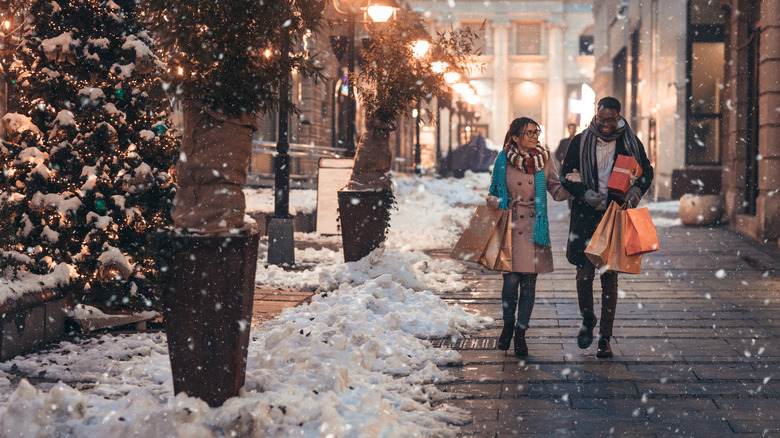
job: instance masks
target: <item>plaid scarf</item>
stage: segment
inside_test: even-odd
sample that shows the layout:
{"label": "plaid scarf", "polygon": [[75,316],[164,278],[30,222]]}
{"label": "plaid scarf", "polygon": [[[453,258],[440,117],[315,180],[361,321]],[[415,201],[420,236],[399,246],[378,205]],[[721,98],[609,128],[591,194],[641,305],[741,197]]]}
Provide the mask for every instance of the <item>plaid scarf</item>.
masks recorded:
{"label": "plaid scarf", "polygon": [[611,135],[607,136],[601,133],[596,126],[595,115],[589,126],[582,134],[580,148],[580,171],[582,182],[585,186],[595,191],[598,191],[598,178],[593,179],[597,172],[596,153],[597,138],[607,142],[616,141],[621,136],[627,152],[636,159],[638,163],[643,163],[640,159],[639,148],[636,137],[625,119],[621,117],[616,129]]}
{"label": "plaid scarf", "polygon": [[521,171],[528,174],[534,174],[539,171],[543,170],[550,156],[549,152],[539,142],[535,148],[525,152],[521,152],[515,143],[511,141],[504,145],[504,150],[508,162]]}

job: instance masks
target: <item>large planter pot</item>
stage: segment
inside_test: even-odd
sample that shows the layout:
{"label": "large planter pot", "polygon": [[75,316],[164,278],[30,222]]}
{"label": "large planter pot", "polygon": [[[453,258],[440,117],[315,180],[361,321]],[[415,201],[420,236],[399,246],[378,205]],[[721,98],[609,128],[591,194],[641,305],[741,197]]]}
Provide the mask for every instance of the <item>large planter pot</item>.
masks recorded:
{"label": "large planter pot", "polygon": [[702,195],[686,194],[681,197],[679,207],[679,214],[681,221],[684,225],[713,225],[722,218],[723,208],[720,195]]}
{"label": "large planter pot", "polygon": [[183,392],[190,396],[201,398],[213,407],[220,406],[228,399],[238,395],[240,388],[244,387],[258,248],[259,232],[220,236],[186,235],[172,234],[167,236],[168,262],[164,280],[164,315],[175,393]]}
{"label": "large planter pot", "polygon": [[350,262],[359,260],[366,256],[372,251],[380,246],[385,239],[385,231],[388,225],[389,213],[392,203],[392,192],[388,189],[363,191],[351,190],[340,190],[338,194],[339,214],[344,256],[345,261]]}

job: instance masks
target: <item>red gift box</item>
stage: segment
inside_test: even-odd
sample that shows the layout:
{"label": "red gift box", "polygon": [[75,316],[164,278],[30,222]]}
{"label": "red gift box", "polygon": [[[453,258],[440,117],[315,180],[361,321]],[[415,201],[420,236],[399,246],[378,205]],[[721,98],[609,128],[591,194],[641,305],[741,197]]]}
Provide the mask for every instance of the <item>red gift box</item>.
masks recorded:
{"label": "red gift box", "polygon": [[615,163],[607,185],[610,192],[621,196],[625,196],[630,188],[642,173],[642,168],[634,158],[630,156],[621,155],[617,155]]}

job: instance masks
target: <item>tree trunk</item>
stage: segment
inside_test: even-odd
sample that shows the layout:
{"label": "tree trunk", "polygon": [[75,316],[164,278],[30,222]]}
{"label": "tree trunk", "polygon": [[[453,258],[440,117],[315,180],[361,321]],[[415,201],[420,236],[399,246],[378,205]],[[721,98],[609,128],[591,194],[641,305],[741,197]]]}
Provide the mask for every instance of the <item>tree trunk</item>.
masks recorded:
{"label": "tree trunk", "polygon": [[178,188],[174,201],[173,218],[175,228],[196,230],[209,234],[219,234],[232,229],[244,229],[245,198],[242,189],[246,182],[249,160],[252,149],[252,133],[255,129],[255,120],[249,114],[238,118],[230,118],[207,109],[199,100],[189,100],[184,103],[184,131],[182,139],[180,159],[176,168]]}
{"label": "tree trunk", "polygon": [[392,124],[383,122],[375,118],[368,118],[367,123],[367,132],[362,136],[357,149],[351,177],[346,189],[353,190],[391,190],[391,183],[388,176],[391,164],[391,156],[389,144],[389,133],[397,128]]}

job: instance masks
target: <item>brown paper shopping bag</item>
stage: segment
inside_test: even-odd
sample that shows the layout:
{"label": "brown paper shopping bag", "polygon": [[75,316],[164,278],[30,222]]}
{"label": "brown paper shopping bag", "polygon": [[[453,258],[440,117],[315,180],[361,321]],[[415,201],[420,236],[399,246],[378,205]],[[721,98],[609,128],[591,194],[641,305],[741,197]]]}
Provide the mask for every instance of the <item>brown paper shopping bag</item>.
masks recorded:
{"label": "brown paper shopping bag", "polygon": [[511,210],[501,210],[502,214],[492,233],[483,253],[479,260],[482,265],[491,270],[508,272],[512,270],[511,230]]}
{"label": "brown paper shopping bag", "polygon": [[584,251],[586,256],[596,268],[600,268],[605,265],[607,253],[612,236],[616,217],[621,208],[615,201],[612,200],[601,221],[594,232],[590,240],[589,244]]}
{"label": "brown paper shopping bag", "polygon": [[477,207],[468,225],[450,253],[450,257],[460,260],[477,263],[484,252],[488,242],[502,215],[502,209],[494,210],[484,205]]}
{"label": "brown paper shopping bag", "polygon": [[642,255],[628,255],[626,251],[625,238],[625,231],[627,227],[627,216],[626,211],[620,209],[617,214],[614,223],[613,231],[603,269],[610,271],[637,274],[641,273],[641,269]]}
{"label": "brown paper shopping bag", "polygon": [[648,208],[646,207],[639,209],[630,209],[625,212],[627,220],[626,222],[625,239],[626,252],[629,255],[643,254],[659,250],[660,248],[656,229],[652,221]]}

